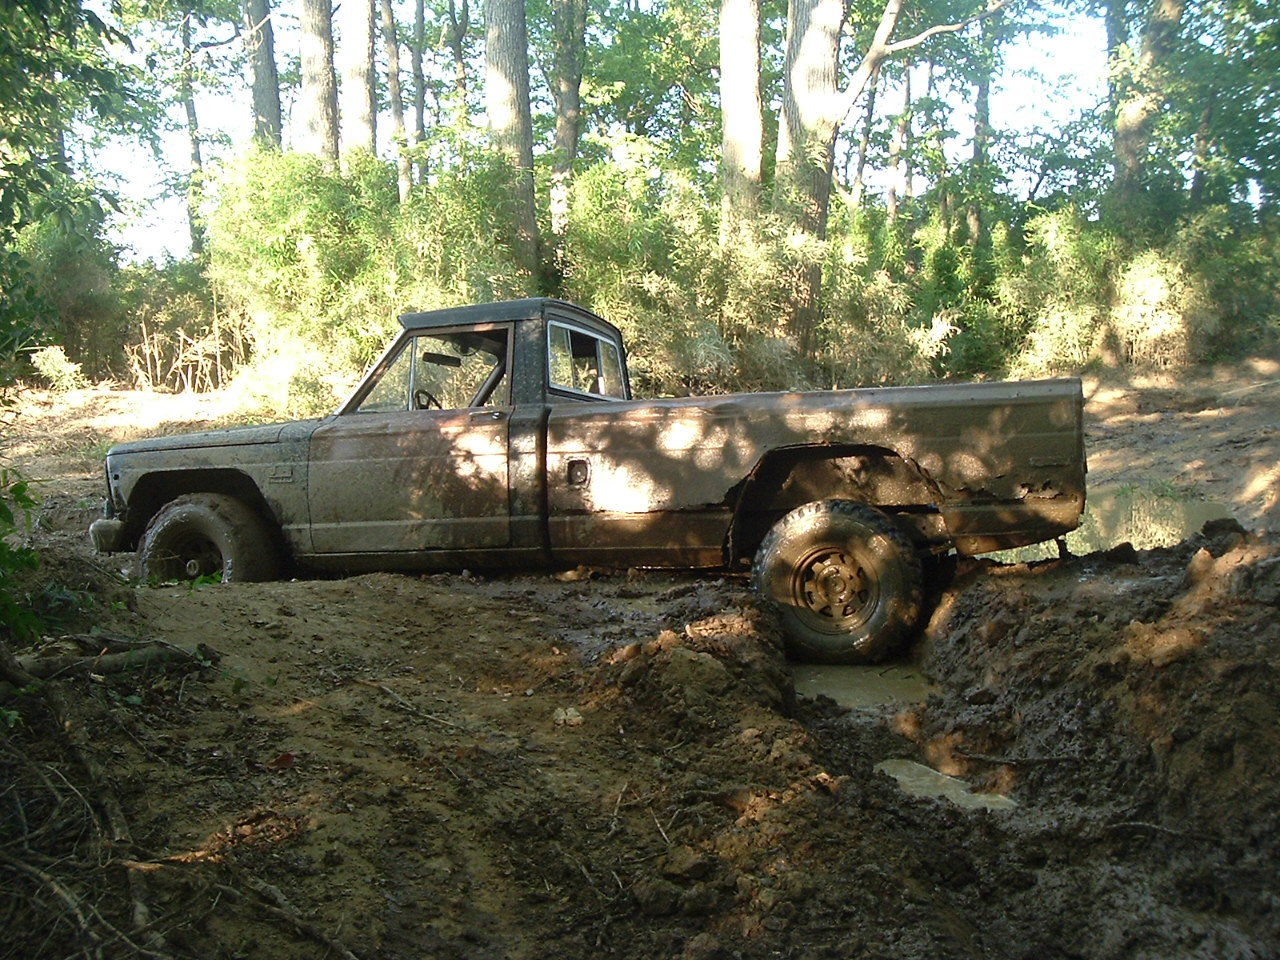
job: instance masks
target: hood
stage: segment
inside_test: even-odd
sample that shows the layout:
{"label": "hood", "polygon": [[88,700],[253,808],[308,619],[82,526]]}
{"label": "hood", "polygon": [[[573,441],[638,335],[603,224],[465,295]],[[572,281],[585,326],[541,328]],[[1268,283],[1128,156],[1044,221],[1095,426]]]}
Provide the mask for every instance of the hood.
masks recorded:
{"label": "hood", "polygon": [[286,431],[293,436],[309,434],[320,421],[316,419],[264,425],[224,428],[207,431],[147,438],[114,445],[107,453],[110,455],[203,448],[270,444],[277,442]]}

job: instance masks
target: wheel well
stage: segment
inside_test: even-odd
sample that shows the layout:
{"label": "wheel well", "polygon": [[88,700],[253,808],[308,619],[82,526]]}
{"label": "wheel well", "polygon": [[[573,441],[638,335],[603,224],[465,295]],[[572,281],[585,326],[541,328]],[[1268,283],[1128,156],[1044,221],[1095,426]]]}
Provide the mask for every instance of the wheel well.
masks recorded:
{"label": "wheel well", "polygon": [[931,528],[941,525],[922,521],[926,517],[937,517],[935,505],[938,499],[934,485],[918,465],[883,447],[868,445],[824,445],[780,449],[766,454],[738,487],[733,519],[729,530],[727,547],[730,562],[752,555],[774,523],[789,511],[805,503],[827,499],[849,499],[877,507],[899,519],[908,535],[919,544],[936,538]]}
{"label": "wheel well", "polygon": [[236,470],[176,470],[148,474],[138,481],[131,492],[124,542],[135,548],[150,520],[167,503],[180,496],[197,493],[220,493],[235,497],[261,516],[273,531],[278,531],[278,524],[256,484],[245,474]]}

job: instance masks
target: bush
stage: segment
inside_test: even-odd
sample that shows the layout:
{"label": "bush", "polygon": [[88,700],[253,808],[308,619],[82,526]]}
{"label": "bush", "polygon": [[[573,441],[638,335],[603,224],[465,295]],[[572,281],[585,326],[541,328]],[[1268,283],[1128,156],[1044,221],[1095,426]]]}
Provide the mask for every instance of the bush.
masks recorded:
{"label": "bush", "polygon": [[88,382],[81,370],[81,364],[70,361],[61,346],[53,345],[36,350],[32,355],[32,365],[53,390],[62,393],[87,386]]}
{"label": "bush", "polygon": [[38,556],[32,548],[13,542],[37,504],[29,491],[28,481],[14,470],[0,467],[0,639],[27,639],[37,633],[39,622],[22,596],[17,574],[35,569],[38,565]]}

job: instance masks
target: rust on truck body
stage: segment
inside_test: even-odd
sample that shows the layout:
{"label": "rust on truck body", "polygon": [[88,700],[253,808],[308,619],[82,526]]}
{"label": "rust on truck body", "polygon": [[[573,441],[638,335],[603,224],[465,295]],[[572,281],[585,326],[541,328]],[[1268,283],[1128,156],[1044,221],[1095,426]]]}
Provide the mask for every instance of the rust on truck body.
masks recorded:
{"label": "rust on truck body", "polygon": [[277,534],[282,552],[303,566],[338,570],[597,565],[721,567],[749,557],[774,522],[800,504],[831,498],[864,502],[888,512],[921,550],[979,553],[1056,538],[1077,526],[1086,496],[1081,387],[1077,379],[648,400],[630,400],[621,335],[608,322],[561,300],[533,299],[403,316],[401,333],[338,412],[324,419],[139,441],[114,447],[107,456],[108,515],[93,531],[101,549],[132,549],[155,512],[176,496],[197,491],[225,493],[247,502]]}

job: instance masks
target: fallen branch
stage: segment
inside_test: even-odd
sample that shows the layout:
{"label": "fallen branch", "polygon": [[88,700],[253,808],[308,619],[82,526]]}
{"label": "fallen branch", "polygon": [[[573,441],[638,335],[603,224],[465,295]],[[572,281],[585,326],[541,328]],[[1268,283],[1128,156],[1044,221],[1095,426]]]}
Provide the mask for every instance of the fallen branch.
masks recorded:
{"label": "fallen branch", "polygon": [[[201,644],[194,651],[157,641],[147,641],[115,653],[100,653],[95,656],[80,657],[74,656],[30,657],[17,658],[17,664],[28,676],[40,679],[49,679],[118,673],[149,666],[171,663],[205,665],[215,661],[217,656],[213,650]],[[101,649],[109,648],[107,644],[100,644]]]}

